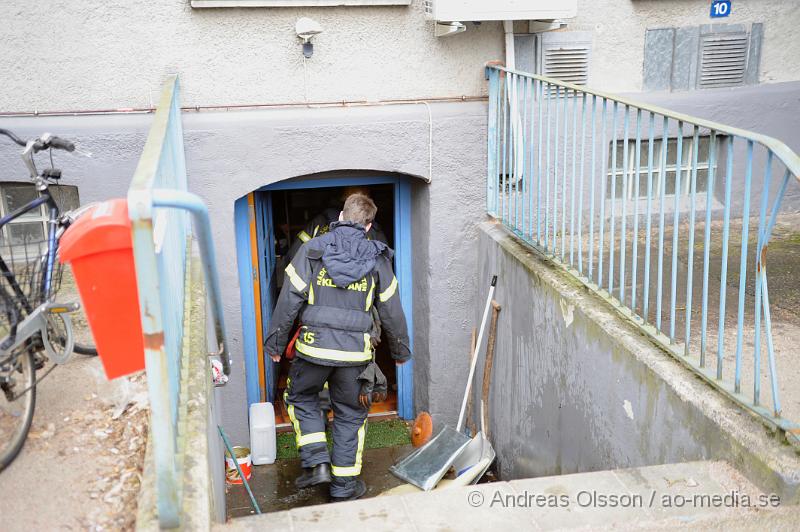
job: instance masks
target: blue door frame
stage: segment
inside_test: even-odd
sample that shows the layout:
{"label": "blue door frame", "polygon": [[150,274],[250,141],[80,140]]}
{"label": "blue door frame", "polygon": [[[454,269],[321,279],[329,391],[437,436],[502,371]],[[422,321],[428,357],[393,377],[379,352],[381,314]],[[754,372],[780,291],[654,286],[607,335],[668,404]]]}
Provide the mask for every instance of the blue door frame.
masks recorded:
{"label": "blue door frame", "polygon": [[[410,343],[413,350],[412,259],[411,218],[411,185],[406,179],[384,176],[361,177],[278,182],[258,189],[259,193],[283,190],[389,184],[394,185],[394,217],[395,267],[401,301],[408,323]],[[251,257],[250,225],[247,196],[236,201],[234,211],[238,270],[240,288],[247,397],[248,405],[261,400],[259,377],[259,350],[257,344],[254,293],[256,281],[263,286],[264,281],[253,268]],[[397,368],[398,403],[397,410],[399,417],[411,420],[414,416],[413,403],[413,360]],[[274,395],[272,384],[275,365],[267,358],[263,362],[266,372],[265,379],[267,383],[267,400],[272,400]],[[266,324],[272,309],[262,314]]]}

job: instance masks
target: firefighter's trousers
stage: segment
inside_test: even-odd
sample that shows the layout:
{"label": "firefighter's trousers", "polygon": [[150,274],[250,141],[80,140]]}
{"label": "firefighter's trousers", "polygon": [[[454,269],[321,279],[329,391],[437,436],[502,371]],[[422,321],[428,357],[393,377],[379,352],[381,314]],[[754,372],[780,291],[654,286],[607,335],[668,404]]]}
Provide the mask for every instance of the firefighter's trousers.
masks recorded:
{"label": "firefighter's trousers", "polygon": [[[286,401],[290,418],[293,424],[302,467],[308,468],[324,463],[330,463],[332,476],[331,495],[335,497],[345,497],[352,494],[354,481],[361,471],[366,429],[367,410],[359,402],[360,385],[357,378],[367,365],[340,367],[319,365],[296,356],[292,362],[287,383]],[[332,431],[333,445],[332,452],[329,456],[326,440],[325,421],[321,415],[319,393],[328,381],[332,409],[334,414]]]}

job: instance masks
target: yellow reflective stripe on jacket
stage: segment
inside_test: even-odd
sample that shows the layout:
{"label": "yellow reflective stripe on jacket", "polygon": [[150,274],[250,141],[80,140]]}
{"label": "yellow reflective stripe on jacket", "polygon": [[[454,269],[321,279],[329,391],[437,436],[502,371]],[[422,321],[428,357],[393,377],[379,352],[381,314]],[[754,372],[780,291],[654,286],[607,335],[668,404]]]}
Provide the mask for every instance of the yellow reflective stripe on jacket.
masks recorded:
{"label": "yellow reflective stripe on jacket", "polygon": [[[366,349],[362,352],[330,349],[315,347],[302,343],[299,338],[295,344],[297,351],[308,356],[321,359],[345,362],[355,362],[370,361],[372,357],[371,349]],[[367,344],[369,344],[369,335],[365,334]]]}
{"label": "yellow reflective stripe on jacket", "polygon": [[373,297],[375,285],[375,279],[371,277],[371,285],[366,297],[366,302],[365,311],[369,311],[373,301]]}
{"label": "yellow reflective stripe on jacket", "polygon": [[297,446],[299,447],[310,444],[315,443],[326,443],[326,432],[314,432],[316,433],[305,434],[301,436],[297,439]]}
{"label": "yellow reflective stripe on jacket", "polygon": [[296,290],[300,292],[304,291],[307,285],[300,277],[297,273],[293,265],[291,263],[286,267],[285,271]]}
{"label": "yellow reflective stripe on jacket", "polygon": [[358,443],[355,460],[355,464],[352,466],[339,466],[333,465],[331,466],[332,474],[339,477],[350,476],[357,476],[360,474],[362,467],[362,461],[365,439],[366,428],[365,428],[367,420],[366,419],[358,431]]}
{"label": "yellow reflective stripe on jacket", "polygon": [[314,297],[313,283],[309,285],[308,305],[313,305],[314,303],[315,295]]}
{"label": "yellow reflective stripe on jacket", "polygon": [[381,302],[385,302],[393,296],[397,289],[398,284],[395,276],[392,280],[388,288],[379,294],[379,298]]}
{"label": "yellow reflective stripe on jacket", "polygon": [[312,237],[307,233],[304,230],[297,234],[301,241],[306,242],[308,242]]}

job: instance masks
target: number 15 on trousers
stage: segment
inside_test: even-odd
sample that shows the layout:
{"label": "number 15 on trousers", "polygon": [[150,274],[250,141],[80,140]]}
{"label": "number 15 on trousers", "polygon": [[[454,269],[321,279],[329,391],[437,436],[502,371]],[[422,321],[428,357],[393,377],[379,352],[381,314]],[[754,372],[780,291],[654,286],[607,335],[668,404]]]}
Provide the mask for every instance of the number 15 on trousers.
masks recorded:
{"label": "number 15 on trousers", "polygon": [[731,12],[731,0],[712,0],[711,9],[710,14],[711,18],[720,18],[729,16]]}

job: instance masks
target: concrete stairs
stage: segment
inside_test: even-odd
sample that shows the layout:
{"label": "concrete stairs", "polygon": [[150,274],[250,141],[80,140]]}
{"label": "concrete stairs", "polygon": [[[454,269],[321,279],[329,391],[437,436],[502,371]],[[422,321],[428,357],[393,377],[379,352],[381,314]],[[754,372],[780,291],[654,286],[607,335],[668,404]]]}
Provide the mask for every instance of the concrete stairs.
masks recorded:
{"label": "concrete stairs", "polygon": [[496,530],[617,529],[665,529],[679,526],[700,529],[790,529],[800,522],[798,507],[784,506],[759,490],[726,463],[704,461],[516,480],[407,495],[386,496],[344,503],[319,505],[236,519],[224,525],[217,525],[217,530],[304,531],[367,530],[371,532],[388,531]]}

